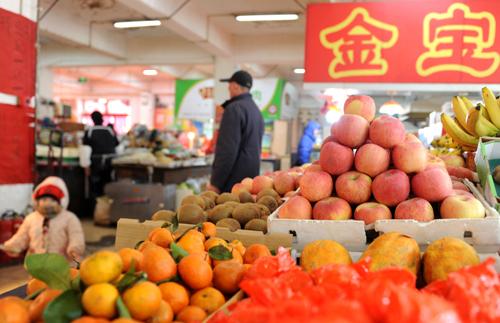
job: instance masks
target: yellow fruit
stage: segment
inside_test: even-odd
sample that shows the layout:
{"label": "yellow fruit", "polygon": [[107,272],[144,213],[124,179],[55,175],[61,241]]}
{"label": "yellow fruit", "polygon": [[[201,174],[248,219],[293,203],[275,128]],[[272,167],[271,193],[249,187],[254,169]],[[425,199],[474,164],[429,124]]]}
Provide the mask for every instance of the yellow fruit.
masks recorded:
{"label": "yellow fruit", "polygon": [[386,268],[395,267],[406,268],[416,275],[418,271],[420,262],[420,250],[417,242],[410,237],[396,232],[389,232],[378,237],[370,244],[362,255],[361,260],[367,257],[371,257],[370,270],[373,271],[377,271]]}
{"label": "yellow fruit", "polygon": [[446,237],[435,241],[429,245],[423,257],[424,274],[424,278],[427,283],[430,283],[436,280],[446,279],[449,273],[457,271],[466,266],[477,265],[480,261],[479,257],[474,248],[462,240],[450,237]]}
{"label": "yellow fruit", "polygon": [[123,300],[131,315],[134,319],[143,321],[148,319],[157,313],[160,308],[162,297],[160,289],[154,283],[147,281],[140,282],[125,291],[123,295]]}
{"label": "yellow fruit", "polygon": [[197,306],[203,309],[209,314],[213,313],[218,309],[225,303],[225,299],[223,294],[218,290],[212,287],[208,287],[202,289],[198,291],[192,295],[190,301],[190,305]]}
{"label": "yellow fruit", "polygon": [[80,279],[87,285],[110,282],[116,279],[121,274],[123,265],[121,257],[116,253],[109,251],[100,251],[83,260],[80,266]]}
{"label": "yellow fruit", "polygon": [[347,265],[352,263],[352,260],[348,251],[340,244],[331,240],[318,240],[306,245],[303,250],[300,259],[301,265],[304,270],[309,272],[324,265],[331,264],[343,264]]}
{"label": "yellow fruit", "polygon": [[82,296],[82,303],[83,307],[87,313],[95,317],[105,318],[109,319],[113,318],[116,314],[116,302],[118,298],[119,293],[116,287],[108,283],[100,283],[89,286],[84,292]]}

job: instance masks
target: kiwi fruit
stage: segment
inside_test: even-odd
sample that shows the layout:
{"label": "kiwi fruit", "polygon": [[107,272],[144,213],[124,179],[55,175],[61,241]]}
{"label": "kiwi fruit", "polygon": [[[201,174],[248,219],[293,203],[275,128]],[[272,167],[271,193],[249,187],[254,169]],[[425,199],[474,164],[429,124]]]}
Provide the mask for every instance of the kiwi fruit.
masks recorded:
{"label": "kiwi fruit", "polygon": [[494,170],[493,175],[494,181],[498,184],[500,184],[500,165],[498,166],[496,166]]}
{"label": "kiwi fruit", "polygon": [[234,209],[233,207],[222,204],[224,205],[218,205],[209,211],[208,212],[208,218],[211,222],[216,223],[220,220],[222,219],[231,217],[232,213]]}
{"label": "kiwi fruit", "polygon": [[281,199],[280,195],[273,189],[267,188],[259,192],[256,198],[257,202],[258,201],[264,196],[271,196],[279,203],[277,204],[281,204]]}
{"label": "kiwi fruit", "polygon": [[203,210],[199,205],[195,204],[185,204],[180,207],[178,211],[178,219],[180,223],[197,224],[205,221],[206,220],[206,216],[204,211]]}
{"label": "kiwi fruit", "polygon": [[243,226],[248,222],[253,219],[261,218],[258,209],[250,205],[245,204],[241,204],[235,208],[232,214],[233,218],[239,221],[242,227]]}
{"label": "kiwi fruit", "polygon": [[201,196],[202,200],[203,199],[205,203],[205,210],[209,210],[215,207],[215,201],[211,200],[210,198],[205,196]]}
{"label": "kiwi fruit", "polygon": [[216,224],[217,227],[225,227],[229,229],[231,231],[235,231],[242,228],[241,227],[240,223],[236,220],[231,218],[226,218],[218,221]]}
{"label": "kiwi fruit", "polygon": [[234,194],[230,193],[222,193],[222,194],[218,196],[216,200],[216,204],[223,204],[231,201],[239,203],[240,201],[238,196]]}
{"label": "kiwi fruit", "polygon": [[257,204],[265,205],[269,210],[271,213],[275,211],[278,207],[279,206],[278,203],[272,196],[267,195],[262,197],[258,200]]}
{"label": "kiwi fruit", "polygon": [[194,204],[198,205],[203,209],[207,208],[206,207],[206,204],[204,199],[202,197],[194,195],[190,195],[183,198],[181,202],[181,206],[183,205],[190,204]]}
{"label": "kiwi fruit", "polygon": [[270,215],[271,213],[268,207],[262,204],[254,203],[252,203],[252,206],[259,210],[260,214],[260,218],[266,217]]}
{"label": "kiwi fruit", "polygon": [[240,203],[238,202],[230,201],[223,204],[230,207],[232,207],[234,209],[236,207],[240,205]]}
{"label": "kiwi fruit", "polygon": [[239,193],[239,198],[241,203],[254,202],[255,202],[253,197],[249,192],[244,190]]}
{"label": "kiwi fruit", "polygon": [[173,211],[169,210],[160,210],[153,214],[153,215],[151,218],[151,220],[156,221],[163,221],[172,222],[176,215],[177,214]]}
{"label": "kiwi fruit", "polygon": [[263,233],[267,233],[267,223],[265,220],[259,219],[253,219],[246,223],[246,224],[244,228],[247,230],[262,231]]}
{"label": "kiwi fruit", "polygon": [[206,197],[210,199],[215,203],[216,199],[220,195],[212,191],[205,191],[200,194],[201,197]]}

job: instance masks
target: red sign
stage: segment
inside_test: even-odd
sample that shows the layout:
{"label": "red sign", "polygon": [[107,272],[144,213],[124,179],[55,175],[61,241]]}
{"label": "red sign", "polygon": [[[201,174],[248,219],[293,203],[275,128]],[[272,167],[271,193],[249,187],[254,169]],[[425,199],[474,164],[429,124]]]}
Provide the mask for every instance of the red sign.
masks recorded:
{"label": "red sign", "polygon": [[383,2],[371,3],[330,3],[309,5],[307,15],[305,70],[304,82],[326,82],[330,83],[359,82],[414,83],[500,83],[500,7],[495,1],[487,0],[455,1],[445,0],[422,0],[418,1]]}

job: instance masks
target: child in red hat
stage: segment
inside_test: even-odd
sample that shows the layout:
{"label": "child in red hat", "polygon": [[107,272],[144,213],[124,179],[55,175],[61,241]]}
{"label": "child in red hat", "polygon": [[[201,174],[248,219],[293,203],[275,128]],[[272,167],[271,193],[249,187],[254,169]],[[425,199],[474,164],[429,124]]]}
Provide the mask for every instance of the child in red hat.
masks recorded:
{"label": "child in red hat", "polygon": [[80,221],[74,214],[66,209],[69,203],[68,191],[66,185],[62,179],[57,177],[48,177],[36,188],[33,194],[33,199],[35,211],[26,217],[17,232],[12,238],[5,242],[2,248],[9,254],[13,255],[17,255],[27,250],[28,253],[58,253],[63,255],[69,260],[75,260],[79,261],[83,256],[85,249],[85,243],[83,231]]}

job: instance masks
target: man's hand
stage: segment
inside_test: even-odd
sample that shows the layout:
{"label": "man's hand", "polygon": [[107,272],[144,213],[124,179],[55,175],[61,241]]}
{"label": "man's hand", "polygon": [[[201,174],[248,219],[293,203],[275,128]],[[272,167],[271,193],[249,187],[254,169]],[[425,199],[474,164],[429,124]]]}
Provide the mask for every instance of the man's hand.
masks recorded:
{"label": "man's hand", "polygon": [[209,191],[212,191],[218,194],[220,194],[220,190],[216,187],[211,184],[208,184],[206,189]]}

